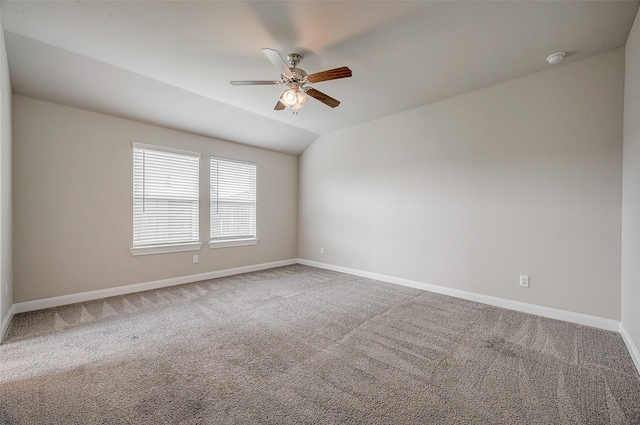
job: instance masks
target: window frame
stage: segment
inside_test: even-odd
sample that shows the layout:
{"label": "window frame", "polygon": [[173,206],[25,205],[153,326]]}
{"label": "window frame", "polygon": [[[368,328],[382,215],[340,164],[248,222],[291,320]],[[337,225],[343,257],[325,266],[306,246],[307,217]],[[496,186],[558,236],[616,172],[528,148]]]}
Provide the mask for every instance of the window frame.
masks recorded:
{"label": "window frame", "polygon": [[[201,153],[160,146],[136,142],[132,142],[133,171],[132,176],[133,183],[132,198],[132,233],[132,242],[130,251],[133,256],[190,251],[196,251],[201,249],[202,245],[200,241],[200,204],[201,200],[200,191],[200,165]],[[196,210],[197,214],[197,227],[196,232],[198,236],[197,241],[189,241],[170,243],[161,243],[135,246],[135,232],[136,208],[136,192],[135,187],[136,181],[135,158],[135,150],[137,149],[189,156],[197,159],[197,189],[198,197]]]}
{"label": "window frame", "polygon": [[[211,249],[220,248],[256,245],[259,241],[258,234],[257,216],[258,208],[258,164],[253,162],[226,158],[214,155],[211,155],[209,159],[209,240],[208,244]],[[253,222],[254,236],[241,238],[217,239],[212,238],[213,230],[213,221],[214,217],[213,210],[213,201],[212,197],[213,193],[212,164],[214,160],[229,163],[235,163],[253,166],[255,174],[254,173],[253,189],[254,193],[253,204],[254,208],[253,217]]]}

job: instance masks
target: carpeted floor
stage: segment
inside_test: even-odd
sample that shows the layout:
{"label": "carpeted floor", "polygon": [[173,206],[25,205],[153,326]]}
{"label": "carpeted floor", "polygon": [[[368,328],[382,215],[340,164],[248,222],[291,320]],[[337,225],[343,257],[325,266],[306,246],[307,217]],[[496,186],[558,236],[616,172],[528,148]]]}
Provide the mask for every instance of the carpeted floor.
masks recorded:
{"label": "carpeted floor", "polygon": [[299,265],[274,269],[29,313],[16,315],[0,350],[0,424],[492,424],[640,424],[640,378],[619,334],[534,316],[395,285]]}

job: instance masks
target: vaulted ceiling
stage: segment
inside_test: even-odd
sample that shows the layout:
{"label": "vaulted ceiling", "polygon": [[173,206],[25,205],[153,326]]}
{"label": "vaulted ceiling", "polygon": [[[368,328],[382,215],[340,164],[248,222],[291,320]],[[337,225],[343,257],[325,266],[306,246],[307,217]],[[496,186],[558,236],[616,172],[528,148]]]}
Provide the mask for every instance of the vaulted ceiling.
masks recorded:
{"label": "vaulted ceiling", "polygon": [[[625,44],[638,9],[639,1],[287,1],[224,2],[153,1],[3,1],[1,10],[13,90],[17,94],[296,155],[304,151],[319,135],[549,68],[544,58],[556,51],[567,51],[566,63]],[[229,80],[278,80],[280,72],[259,50],[265,47],[276,49],[284,56],[295,51],[304,57],[299,67],[310,73],[348,65],[354,77],[317,83],[314,87],[342,102],[333,109],[311,98],[296,116],[288,109],[276,112],[273,108],[284,86],[230,86]]]}

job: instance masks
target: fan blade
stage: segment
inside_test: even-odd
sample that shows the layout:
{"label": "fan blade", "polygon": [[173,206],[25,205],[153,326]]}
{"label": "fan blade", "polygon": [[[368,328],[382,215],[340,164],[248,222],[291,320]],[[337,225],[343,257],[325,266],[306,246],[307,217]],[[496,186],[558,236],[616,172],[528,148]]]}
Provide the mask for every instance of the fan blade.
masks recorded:
{"label": "fan blade", "polygon": [[313,83],[337,79],[350,77],[352,76],[352,72],[347,66],[339,68],[324,71],[312,74],[307,76],[309,82]]}
{"label": "fan blade", "polygon": [[277,50],[272,49],[268,48],[263,48],[262,51],[265,55],[274,65],[280,69],[282,74],[287,76],[292,77],[293,75],[288,65],[282,57]]}
{"label": "fan blade", "polygon": [[333,108],[337,107],[341,102],[313,88],[309,88],[306,92],[306,94]]}
{"label": "fan blade", "polygon": [[284,104],[279,100],[274,108],[274,110],[282,110],[286,108],[286,105]]}
{"label": "fan blade", "polygon": [[280,83],[280,81],[230,81],[230,84],[235,86],[254,85],[275,85]]}

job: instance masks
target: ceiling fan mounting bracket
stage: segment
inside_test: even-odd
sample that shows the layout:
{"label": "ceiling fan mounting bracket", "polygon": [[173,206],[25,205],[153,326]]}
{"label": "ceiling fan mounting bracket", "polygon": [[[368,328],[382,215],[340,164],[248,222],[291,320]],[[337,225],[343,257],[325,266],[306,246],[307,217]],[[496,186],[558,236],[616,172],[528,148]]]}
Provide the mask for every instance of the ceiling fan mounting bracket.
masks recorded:
{"label": "ceiling fan mounting bracket", "polygon": [[287,58],[294,69],[302,60],[304,58],[299,54],[295,53],[292,53],[287,56]]}

